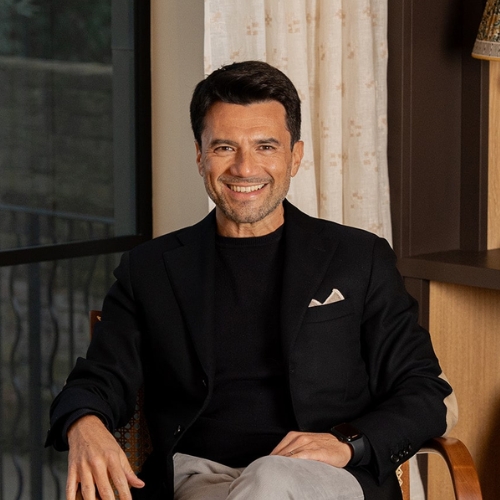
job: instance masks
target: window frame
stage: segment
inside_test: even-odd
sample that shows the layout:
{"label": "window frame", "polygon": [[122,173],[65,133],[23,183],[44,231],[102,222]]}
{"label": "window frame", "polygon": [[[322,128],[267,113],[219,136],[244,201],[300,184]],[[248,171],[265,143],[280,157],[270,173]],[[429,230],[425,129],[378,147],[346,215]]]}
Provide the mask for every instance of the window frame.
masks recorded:
{"label": "window frame", "polygon": [[68,259],[101,254],[122,252],[152,238],[152,157],[151,134],[151,107],[150,20],[150,0],[112,0],[113,12],[119,11],[129,13],[133,38],[133,81],[128,83],[133,85],[134,107],[133,111],[135,138],[134,150],[135,162],[135,234],[92,240],[87,240],[48,245],[0,250],[0,267],[54,260]]}

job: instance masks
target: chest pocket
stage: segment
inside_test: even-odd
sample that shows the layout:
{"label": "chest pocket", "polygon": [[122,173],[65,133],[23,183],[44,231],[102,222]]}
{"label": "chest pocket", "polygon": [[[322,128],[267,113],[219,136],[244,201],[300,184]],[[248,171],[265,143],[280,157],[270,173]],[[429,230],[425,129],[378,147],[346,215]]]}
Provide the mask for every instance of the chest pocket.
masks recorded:
{"label": "chest pocket", "polygon": [[[364,366],[361,357],[359,318],[351,301],[347,299],[326,305],[311,307],[307,310],[293,350],[292,363],[294,370],[292,379],[297,388],[295,399],[299,407],[314,409],[315,415],[319,415],[317,422],[330,419],[340,411],[349,412],[349,390],[353,373],[364,373]],[[359,392],[357,386],[354,392]]]}
{"label": "chest pocket", "polygon": [[347,300],[343,300],[330,304],[311,307],[308,308],[304,318],[304,323],[316,323],[328,321],[344,317],[354,313],[351,303]]}

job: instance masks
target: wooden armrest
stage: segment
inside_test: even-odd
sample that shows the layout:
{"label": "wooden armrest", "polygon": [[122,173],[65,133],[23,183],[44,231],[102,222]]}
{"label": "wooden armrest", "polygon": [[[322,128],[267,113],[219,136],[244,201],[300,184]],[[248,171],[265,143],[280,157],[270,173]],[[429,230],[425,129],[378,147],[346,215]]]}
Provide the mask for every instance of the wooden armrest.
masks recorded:
{"label": "wooden armrest", "polygon": [[446,461],[451,477],[455,493],[457,500],[482,500],[482,496],[478,477],[473,460],[466,446],[458,439],[449,437],[445,438],[441,437],[428,440],[418,453],[432,453],[440,455]]}

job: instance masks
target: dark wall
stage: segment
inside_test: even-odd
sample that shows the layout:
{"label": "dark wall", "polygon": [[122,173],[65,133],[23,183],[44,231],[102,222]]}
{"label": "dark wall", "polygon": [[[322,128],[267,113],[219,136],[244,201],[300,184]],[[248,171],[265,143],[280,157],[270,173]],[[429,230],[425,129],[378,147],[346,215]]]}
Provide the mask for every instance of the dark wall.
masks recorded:
{"label": "dark wall", "polygon": [[394,240],[394,247],[400,258],[449,250],[480,250],[486,247],[486,219],[488,73],[487,64],[474,59],[470,55],[485,2],[474,0],[389,0],[389,60],[388,77],[389,107],[388,111],[389,133],[388,153]]}

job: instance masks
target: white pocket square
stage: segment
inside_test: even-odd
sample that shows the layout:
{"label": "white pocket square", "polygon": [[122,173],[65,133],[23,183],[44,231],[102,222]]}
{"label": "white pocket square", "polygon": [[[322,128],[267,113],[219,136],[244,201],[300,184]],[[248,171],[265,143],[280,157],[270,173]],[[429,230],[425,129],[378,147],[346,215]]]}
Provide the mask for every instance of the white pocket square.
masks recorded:
{"label": "white pocket square", "polygon": [[331,293],[323,303],[322,303],[315,299],[312,299],[308,307],[313,307],[331,304],[345,299],[341,292],[338,289],[334,288]]}

